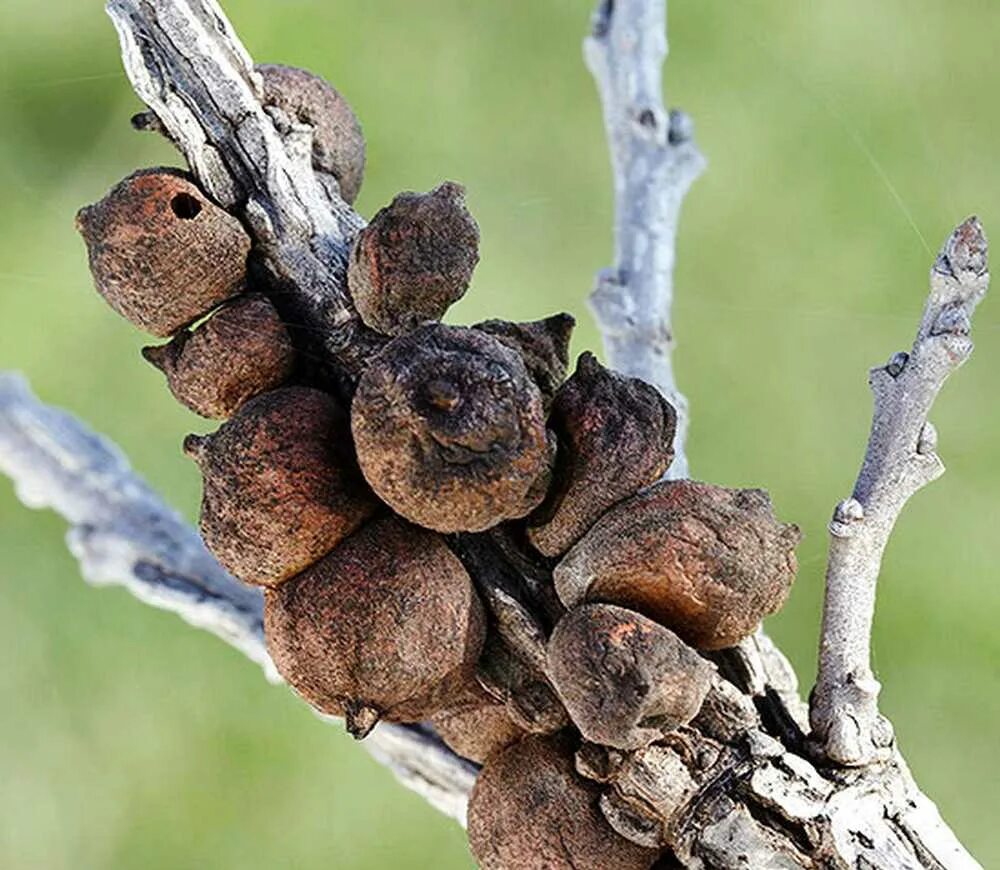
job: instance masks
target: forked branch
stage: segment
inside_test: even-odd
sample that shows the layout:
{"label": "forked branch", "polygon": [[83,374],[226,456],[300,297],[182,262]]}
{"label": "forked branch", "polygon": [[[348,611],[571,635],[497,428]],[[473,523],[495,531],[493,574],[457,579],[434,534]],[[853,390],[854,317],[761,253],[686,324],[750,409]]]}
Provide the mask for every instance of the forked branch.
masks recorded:
{"label": "forked branch", "polygon": [[[803,753],[794,676],[780,652],[761,633],[717,657],[721,675],[697,720],[651,752],[633,755],[601,797],[602,811],[615,830],[634,842],[673,851],[665,861],[692,867],[848,867],[963,868],[976,866],[913,782],[894,748],[884,766],[819,770]],[[242,219],[254,238],[256,251],[282,291],[299,306],[297,322],[308,324],[333,372],[349,382],[378,339],[363,327],[345,294],[344,263],[351,240],[364,221],[338,197],[337,185],[314,174],[309,159],[311,129],[260,104],[260,83],[249,58],[215,0],[109,0],[129,77],[165,132],[184,153],[203,188]],[[672,373],[670,311],[677,220],[684,195],[704,166],[685,116],[662,109],[660,74],[665,55],[666,0],[602,0],[585,50],[603,101],[615,180],[615,266],[601,276],[592,300],[612,366],[657,385],[685,413]],[[199,538],[135,476],[120,453],[67,415],[41,406],[17,377],[0,377],[0,469],[13,477],[26,504],[53,507],[71,522],[70,544],[91,581],[124,584],[139,596],[225,638],[275,675],[262,641],[260,595],[233,581],[206,553]],[[872,453],[855,497],[869,517],[896,516],[875,496],[883,479],[906,495],[940,472],[925,417],[940,383],[969,353],[967,321],[985,286],[985,248],[978,225],[971,222],[956,234],[936,268],[932,296],[914,353],[894,361],[878,381],[875,442],[885,454]],[[403,781],[443,811],[461,820],[477,769],[446,749],[423,727],[381,724],[365,745]],[[828,600],[830,620],[846,626],[846,655],[830,657],[832,677],[853,663],[865,611],[850,608],[851,583],[860,577],[848,553],[842,595]],[[533,621],[514,621],[498,628],[523,643],[529,659],[543,655]],[[928,390],[926,404],[914,409],[900,383]],[[673,475],[686,476],[682,430]],[[871,519],[872,540],[889,531]],[[906,454],[907,462],[893,466],[891,458]]]}
{"label": "forked branch", "polygon": [[[830,866],[965,870],[979,867],[942,821],[933,804],[918,791],[897,753],[885,767],[846,772],[842,777],[825,778],[808,762],[762,731],[749,699],[725,682],[702,716],[702,728],[718,736],[732,733],[733,744],[727,748],[691,729],[682,742],[691,741],[691,758],[721,757],[723,772],[713,778],[672,824],[683,836],[677,847],[687,855],[681,866],[733,868],[751,866],[809,867]],[[275,675],[263,644],[259,594],[228,577],[205,551],[200,538],[139,479],[118,449],[64,412],[41,405],[18,375],[1,375],[0,380],[0,471],[11,476],[24,503],[35,508],[51,507],[70,522],[69,544],[86,578],[97,585],[122,584],[144,602],[174,612],[193,625],[218,635]],[[404,783],[441,811],[463,822],[467,799],[477,768],[447,750],[431,733],[420,727],[379,724],[363,745]],[[673,795],[675,769],[638,766],[635,771],[647,796]],[[811,857],[799,851],[803,842],[813,843]],[[777,652],[761,658],[784,661]],[[755,820],[773,819],[776,827]]]}

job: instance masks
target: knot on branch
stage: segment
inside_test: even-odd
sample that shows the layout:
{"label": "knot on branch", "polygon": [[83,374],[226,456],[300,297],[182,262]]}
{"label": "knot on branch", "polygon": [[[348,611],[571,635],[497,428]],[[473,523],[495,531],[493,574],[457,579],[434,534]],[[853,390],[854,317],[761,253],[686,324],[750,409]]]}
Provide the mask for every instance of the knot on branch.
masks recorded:
{"label": "knot on branch", "polygon": [[840,538],[848,538],[854,534],[858,525],[865,520],[865,511],[863,506],[857,499],[851,498],[840,502],[836,507],[829,528],[831,535]]}

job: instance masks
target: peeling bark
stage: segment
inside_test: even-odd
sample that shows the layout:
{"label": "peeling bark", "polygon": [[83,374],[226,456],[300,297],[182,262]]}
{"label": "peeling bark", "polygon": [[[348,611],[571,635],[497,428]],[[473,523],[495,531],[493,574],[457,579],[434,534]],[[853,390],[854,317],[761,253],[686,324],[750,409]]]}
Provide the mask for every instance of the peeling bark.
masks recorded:
{"label": "peeling bark", "polygon": [[[874,764],[854,768],[812,759],[805,712],[791,667],[774,644],[760,632],[736,648],[711,654],[719,672],[695,721],[637,752],[619,752],[585,744],[577,757],[577,771],[602,785],[601,810],[619,833],[641,845],[663,847],[662,865],[696,868],[977,868],[915,784],[894,745]],[[260,78],[215,0],[109,0],[128,74],[155,117],[143,126],[162,130],[179,146],[204,188],[249,228],[266,268],[318,345],[331,373],[349,386],[379,339],[362,327],[344,284],[348,246],[364,222],[310,167],[311,129],[261,105]],[[198,538],[129,468],[120,452],[67,415],[39,404],[18,377],[0,376],[0,469],[14,479],[23,502],[32,507],[53,507],[71,523],[69,542],[88,580],[125,585],[143,601],[172,611],[232,644],[275,676],[261,639],[260,595],[236,583],[208,555]],[[616,267],[602,275],[592,301],[613,365],[656,385],[684,411],[670,366],[670,303],[677,218],[684,193],[703,167],[685,115],[663,111],[659,78],[665,54],[665,0],[602,0],[587,45],[587,58],[601,91],[616,181]],[[530,681],[541,668],[543,645],[559,610],[545,566],[537,565],[499,532],[490,536],[464,536],[453,542],[494,613],[502,640]],[[461,821],[477,769],[444,747],[428,728],[379,725],[366,743],[371,752],[436,807]],[[939,276],[918,342],[940,339],[946,355],[961,355],[975,288],[958,274],[971,271],[953,245]],[[557,723],[544,704],[525,713],[525,726]],[[899,436],[912,451],[933,441],[922,423],[914,438]],[[912,428],[905,403],[896,403],[908,434]],[[924,372],[917,356],[901,368]]]}

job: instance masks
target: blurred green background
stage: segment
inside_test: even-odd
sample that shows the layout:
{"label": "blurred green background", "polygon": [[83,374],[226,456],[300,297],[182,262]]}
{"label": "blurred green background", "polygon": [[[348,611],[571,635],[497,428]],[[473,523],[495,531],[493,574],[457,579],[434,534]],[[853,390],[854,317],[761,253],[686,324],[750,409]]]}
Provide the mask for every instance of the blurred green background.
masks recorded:
{"label": "blurred green background", "polygon": [[[933,253],[953,225],[975,210],[1000,238],[1000,162],[997,158],[1000,7],[994,0],[741,0],[673,0],[668,100],[691,111],[711,167],[689,196],[680,233],[676,320],[679,377],[693,404],[690,454],[696,475],[719,483],[769,487],[782,516],[805,527],[801,575],[790,605],[769,626],[809,685],[813,671],[828,518],[835,502],[850,492],[871,414],[865,372],[911,342]],[[3,868],[461,868],[470,866],[462,832],[401,789],[359,748],[222,644],[117,592],[87,589],[62,544],[62,521],[20,508],[7,481],[0,480],[0,862]],[[594,272],[609,261],[610,182],[597,102],[579,54],[592,0],[230,0],[223,2],[256,59],[303,65],[327,76],[348,95],[364,122],[370,146],[369,176],[359,207],[369,215],[401,188],[426,189],[446,177],[464,181],[484,235],[484,261],[455,318],[534,318],[563,308],[580,316],[577,351],[599,344],[583,304]],[[0,14],[0,367],[26,371],[42,398],[71,409],[119,442],[145,476],[190,517],[196,514],[200,482],[178,448],[182,434],[206,425],[177,407],[137,352],[144,340],[93,294],[72,214],[135,168],[177,160],[157,138],[130,133],[127,120],[138,106],[120,72],[115,35],[97,0],[4,0]],[[1000,583],[1000,464],[995,453],[1000,436],[1000,306],[987,299],[976,322],[977,352],[934,409],[949,474],[913,501],[894,536],[881,580],[875,651],[884,704],[919,780],[984,866],[1000,866],[1000,828],[994,823],[1000,775]]]}

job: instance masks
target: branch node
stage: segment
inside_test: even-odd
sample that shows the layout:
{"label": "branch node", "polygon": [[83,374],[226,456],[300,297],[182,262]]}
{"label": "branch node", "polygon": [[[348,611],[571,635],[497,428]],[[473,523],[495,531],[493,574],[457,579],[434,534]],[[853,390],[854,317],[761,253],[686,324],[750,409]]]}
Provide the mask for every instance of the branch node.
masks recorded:
{"label": "branch node", "polygon": [[917,448],[917,453],[924,456],[936,453],[938,442],[938,433],[936,427],[928,420],[922,429],[918,441]]}
{"label": "branch node", "polygon": [[897,379],[905,368],[909,360],[909,354],[905,352],[897,352],[890,360],[885,369],[892,378]]}
{"label": "branch node", "polygon": [[694,126],[689,116],[678,110],[666,112],[662,94],[662,69],[666,53],[666,0],[600,0],[593,16],[591,32],[584,44],[584,53],[600,95],[611,157],[615,195],[615,266],[600,273],[590,303],[603,337],[607,363],[622,374],[642,379],[656,387],[677,408],[678,429],[675,441],[676,458],[669,475],[688,476],[684,445],[687,428],[687,401],[677,388],[672,369],[672,338],[671,315],[676,235],[680,212],[686,192],[706,165],[693,140]]}
{"label": "branch node", "polygon": [[952,336],[961,337],[969,335],[971,328],[971,321],[963,303],[958,300],[942,308],[931,329],[931,336]]}
{"label": "branch node", "polygon": [[669,115],[668,142],[675,147],[693,141],[695,127],[693,119],[685,112],[678,109],[672,109]]}
{"label": "branch node", "polygon": [[840,538],[847,538],[855,535],[856,527],[865,519],[865,513],[863,505],[853,497],[840,502],[836,507],[829,528],[831,535]]}

